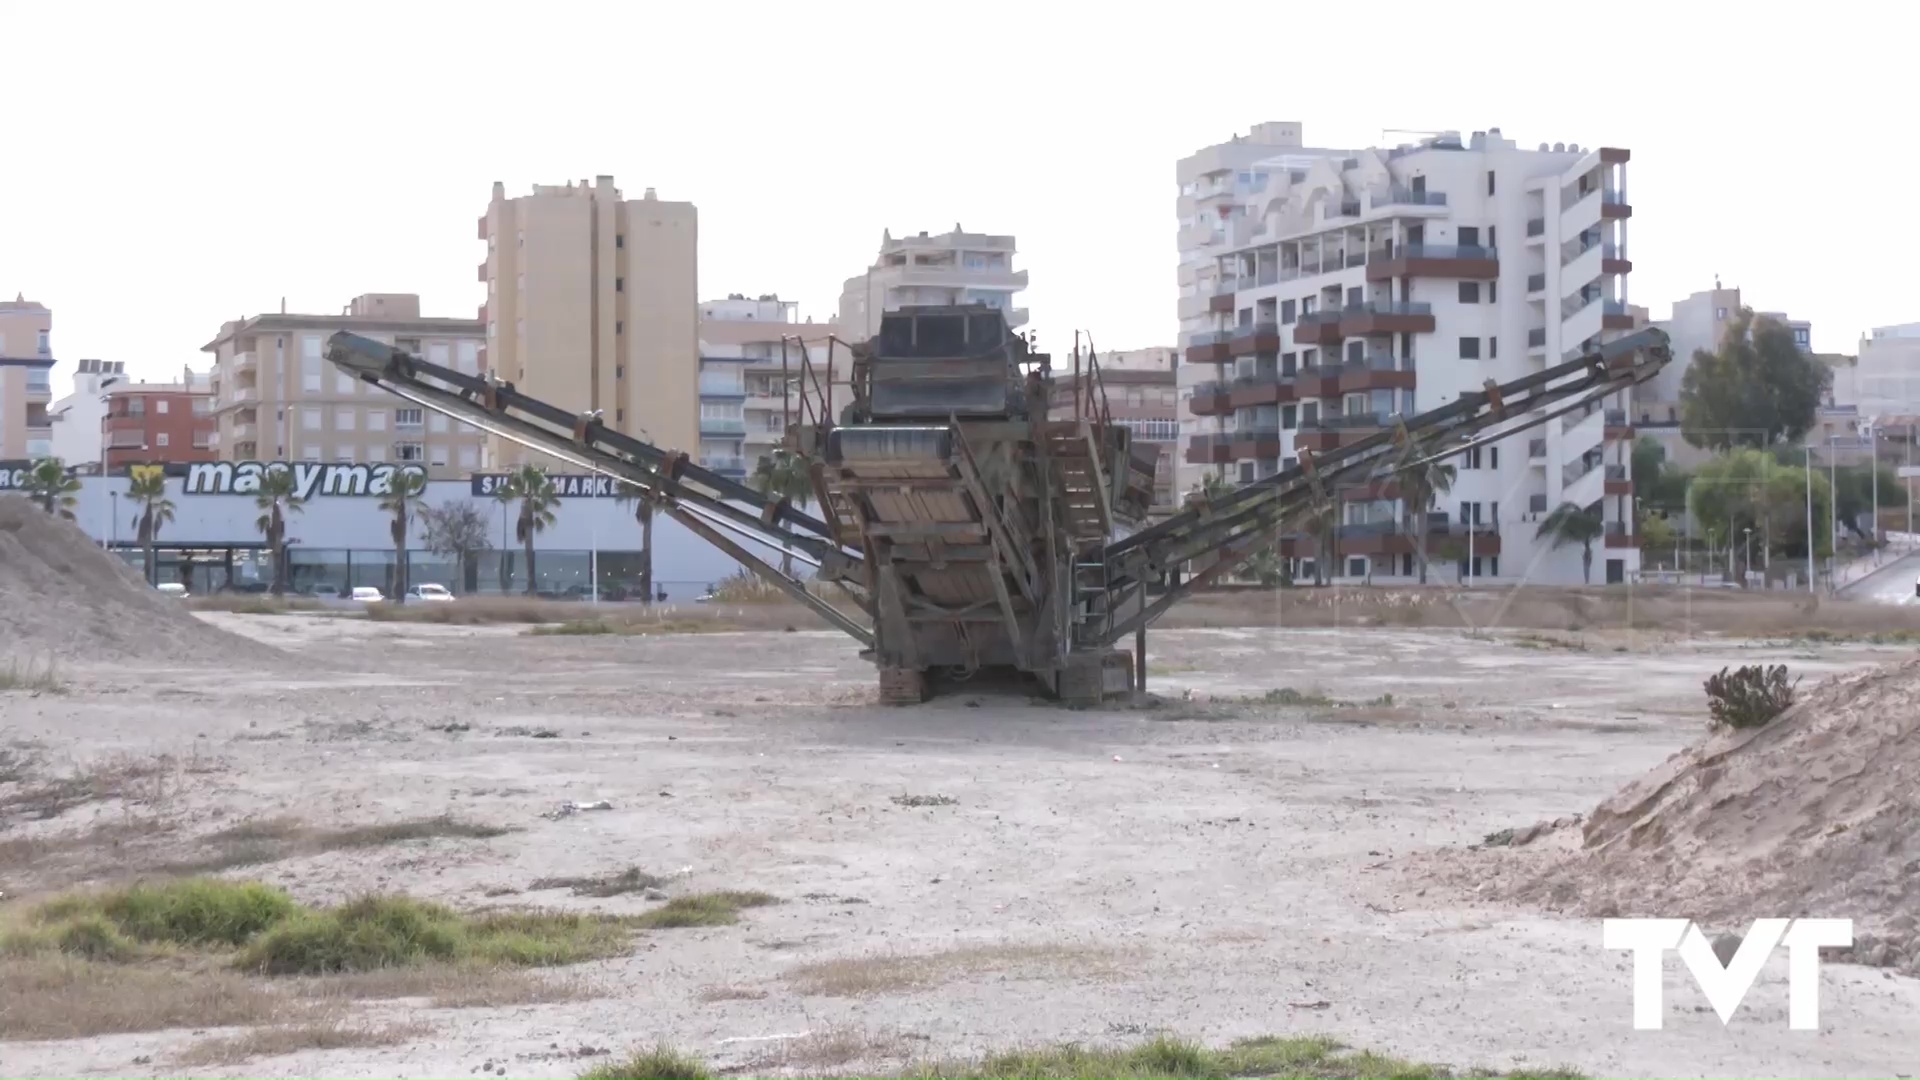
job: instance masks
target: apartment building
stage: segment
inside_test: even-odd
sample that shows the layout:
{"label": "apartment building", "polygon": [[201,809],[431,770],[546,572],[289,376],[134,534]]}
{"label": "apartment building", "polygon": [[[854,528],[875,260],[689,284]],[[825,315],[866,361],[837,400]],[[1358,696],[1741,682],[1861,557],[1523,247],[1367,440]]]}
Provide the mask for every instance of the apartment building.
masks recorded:
{"label": "apartment building", "polygon": [[[1166,514],[1177,508],[1184,490],[1180,485],[1181,392],[1176,380],[1181,369],[1177,348],[1161,347],[1110,352],[1097,356],[1099,394],[1114,422],[1130,429],[1136,444],[1154,444],[1160,449],[1152,515]],[[1083,410],[1087,407],[1086,387],[1091,381],[1085,373],[1075,374],[1071,358],[1055,357],[1053,392],[1049,404],[1052,417],[1072,416],[1077,395]]]}
{"label": "apartment building", "polygon": [[[1184,361],[1216,372],[1188,401],[1203,430],[1187,439],[1186,458],[1244,483],[1292,465],[1301,450],[1327,451],[1389,427],[1398,417],[1439,407],[1470,391],[1537,372],[1634,327],[1626,292],[1627,150],[1557,145],[1527,151],[1494,129],[1463,138],[1453,132],[1390,148],[1306,149],[1299,124],[1263,124],[1265,157],[1238,141],[1204,149],[1178,163]],[[1581,550],[1536,540],[1537,523],[1562,502],[1600,511],[1606,533],[1594,560],[1595,581],[1624,581],[1637,572],[1626,392],[1589,411],[1555,419],[1526,436],[1461,457],[1453,489],[1430,514],[1428,554],[1476,579],[1581,581]],[[1327,552],[1333,577],[1403,580],[1417,570],[1393,484],[1343,492],[1337,552]],[[1289,537],[1281,550],[1304,576],[1319,553],[1309,537]]]}
{"label": "apartment building", "polygon": [[77,363],[71,392],[52,403],[48,410],[52,427],[53,454],[72,468],[96,472],[101,468],[104,456],[102,425],[107,410],[105,390],[126,378],[123,362],[81,358]]}
{"label": "apartment building", "polygon": [[[486,367],[530,395],[570,410],[599,413],[609,427],[665,447],[694,447],[698,436],[697,213],[693,203],[662,200],[651,187],[638,199],[626,199],[610,175],[587,182],[534,186],[530,195],[509,198],[498,181],[478,229],[488,253],[478,272],[488,291],[481,315],[486,335]],[[540,456],[515,444],[494,438],[488,448],[492,468]]]}
{"label": "apartment building", "polygon": [[462,476],[481,467],[483,438],[478,429],[418,407],[348,375],[325,359],[325,342],[333,333],[346,330],[399,347],[436,364],[479,375],[486,330],[479,319],[422,316],[416,294],[372,293],[356,297],[337,315],[276,313],[228,321],[202,350],[214,356],[209,381],[215,423],[209,441],[219,460],[362,463],[407,462],[424,464],[433,478]]}
{"label": "apartment building", "polygon": [[136,382],[123,379],[113,380],[101,394],[103,409],[96,432],[98,458],[107,473],[117,473],[129,465],[159,463],[186,463],[218,460],[213,440],[218,430],[211,374],[184,369],[179,380],[163,383]]}
{"label": "apartment building", "polygon": [[[742,477],[752,472],[758,460],[782,444],[788,424],[802,422],[804,383],[808,402],[823,406],[836,366],[844,368],[850,357],[844,345],[832,346],[829,339],[837,332],[834,324],[800,320],[796,303],[768,293],[754,298],[737,294],[700,304],[699,461],[704,466],[729,476]],[[845,386],[833,387],[836,407],[847,399]]]}
{"label": "apartment building", "polygon": [[1856,361],[1847,380],[1836,380],[1835,404],[1856,404],[1864,414],[1875,417],[1920,414],[1920,322],[1873,328],[1860,339]]}
{"label": "apartment building", "polygon": [[13,302],[0,301],[0,461],[25,461],[49,456],[53,453],[52,428],[48,407],[52,400],[50,378],[54,360],[51,345],[52,313],[47,307],[18,294]]}
{"label": "apartment building", "polygon": [[838,324],[853,340],[864,341],[876,334],[883,314],[907,306],[985,304],[1004,311],[1009,327],[1017,330],[1028,321],[1027,309],[1014,307],[1015,295],[1027,286],[1027,271],[1012,269],[1016,246],[1014,236],[965,232],[958,223],[950,233],[933,236],[921,231],[917,236],[897,238],[884,231],[877,259],[864,274],[846,279],[839,304]]}

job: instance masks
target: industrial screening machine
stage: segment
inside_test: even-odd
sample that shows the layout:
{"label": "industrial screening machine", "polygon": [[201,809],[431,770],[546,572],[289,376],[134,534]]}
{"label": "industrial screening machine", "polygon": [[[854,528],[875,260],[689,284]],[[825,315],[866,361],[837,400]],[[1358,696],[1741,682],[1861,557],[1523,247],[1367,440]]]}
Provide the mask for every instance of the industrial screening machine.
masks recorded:
{"label": "industrial screening machine", "polygon": [[[1643,329],[1524,378],[1475,390],[1424,414],[1329,421],[1321,450],[1299,449],[1298,463],[1147,525],[1159,453],[1110,416],[1096,356],[1075,348],[1071,381],[1009,328],[997,308],[963,306],[910,308],[886,314],[874,339],[850,346],[850,376],[836,410],[834,385],[798,347],[788,383],[799,387],[783,451],[802,461],[812,494],[799,505],[701,467],[687,456],[609,429],[597,414],[583,415],[522,394],[506,381],[454,371],[368,338],[341,331],[329,339],[329,360],[357,377],[573,467],[614,478],[860,643],[879,670],[883,701],[921,701],[942,677],[998,669],[1028,673],[1065,701],[1088,702],[1144,684],[1144,629],[1172,604],[1247,564],[1344,487],[1383,483],[1413,465],[1475,449],[1579,410],[1593,411],[1608,396],[1650,378],[1671,359],[1666,334]],[[814,582],[780,572],[783,557],[812,566]],[[1341,365],[1300,375],[1330,381],[1337,397]]]}

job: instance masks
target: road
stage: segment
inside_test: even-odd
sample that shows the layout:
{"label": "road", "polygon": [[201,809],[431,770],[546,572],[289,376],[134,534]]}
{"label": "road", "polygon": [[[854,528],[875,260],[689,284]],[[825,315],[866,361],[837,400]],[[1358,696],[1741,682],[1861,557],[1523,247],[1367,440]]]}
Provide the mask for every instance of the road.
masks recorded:
{"label": "road", "polygon": [[1842,596],[1848,599],[1882,603],[1920,606],[1920,596],[1916,596],[1916,580],[1920,578],[1920,552],[1916,552],[1891,563],[1843,590]]}

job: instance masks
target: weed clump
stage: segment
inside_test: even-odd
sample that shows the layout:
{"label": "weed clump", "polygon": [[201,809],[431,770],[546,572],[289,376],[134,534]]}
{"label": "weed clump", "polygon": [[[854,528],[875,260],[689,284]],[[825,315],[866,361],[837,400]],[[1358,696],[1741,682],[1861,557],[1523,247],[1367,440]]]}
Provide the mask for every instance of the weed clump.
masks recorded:
{"label": "weed clump", "polygon": [[1789,683],[1786,665],[1747,665],[1731,671],[1726,667],[1705,681],[1704,687],[1708,700],[1712,726],[1741,730],[1761,727],[1775,719],[1793,704],[1798,678]]}
{"label": "weed clump", "polygon": [[740,911],[747,908],[778,904],[778,898],[759,891],[720,891],[676,897],[633,920],[636,926],[651,929],[697,927],[730,925],[738,921]]}
{"label": "weed clump", "polygon": [[464,915],[444,906],[397,895],[372,895],[286,921],[251,942],[236,960],[236,967],[270,975],[318,975],[369,971],[434,963],[471,963],[510,966],[548,966],[574,963],[618,954],[626,948],[627,933],[620,920],[587,915],[540,912]]}

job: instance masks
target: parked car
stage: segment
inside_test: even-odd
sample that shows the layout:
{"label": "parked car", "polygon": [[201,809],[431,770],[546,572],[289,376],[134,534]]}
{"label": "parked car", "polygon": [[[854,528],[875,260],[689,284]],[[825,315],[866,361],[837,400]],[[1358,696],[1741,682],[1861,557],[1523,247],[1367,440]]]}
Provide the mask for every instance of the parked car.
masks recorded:
{"label": "parked car", "polygon": [[184,584],[176,582],[168,582],[156,585],[157,591],[164,595],[177,598],[185,598],[189,596],[188,590]]}
{"label": "parked car", "polygon": [[378,588],[364,586],[362,587],[354,587],[351,591],[349,598],[354,601],[363,603],[384,602],[385,598]]}
{"label": "parked car", "polygon": [[434,602],[450,602],[455,599],[454,595],[441,584],[427,583],[411,587],[404,596],[407,601]]}

